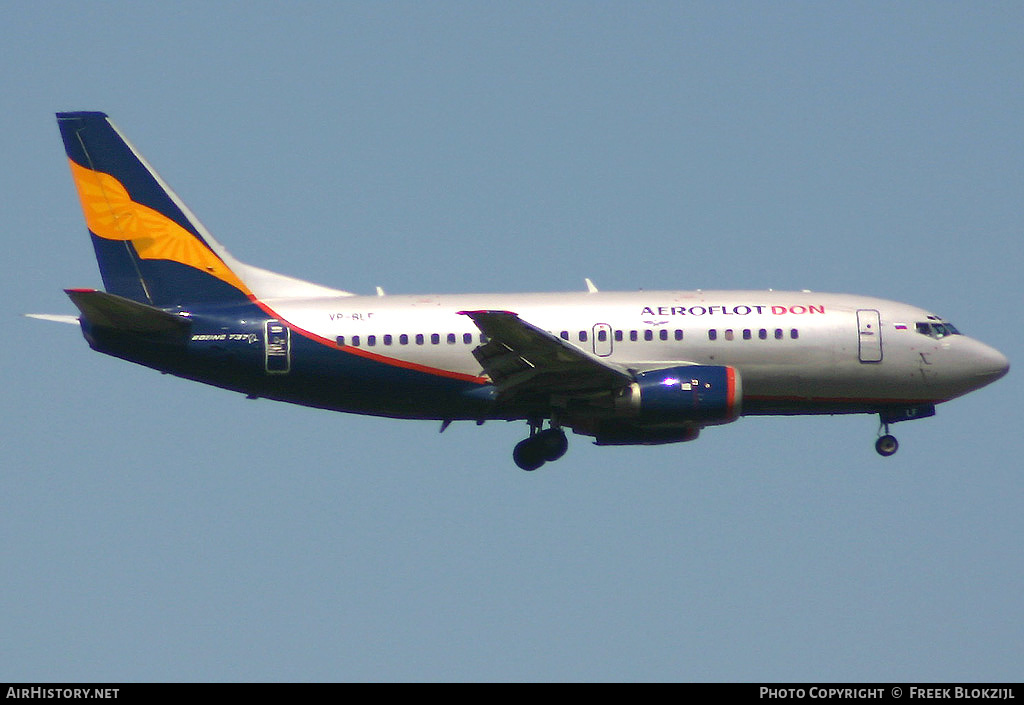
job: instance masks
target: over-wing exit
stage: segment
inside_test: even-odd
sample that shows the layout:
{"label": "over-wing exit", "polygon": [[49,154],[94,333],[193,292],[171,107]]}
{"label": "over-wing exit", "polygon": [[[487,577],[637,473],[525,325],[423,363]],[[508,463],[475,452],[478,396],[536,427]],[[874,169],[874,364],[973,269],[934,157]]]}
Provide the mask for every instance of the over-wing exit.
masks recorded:
{"label": "over-wing exit", "polygon": [[521,294],[360,296],[240,263],[223,248],[102,112],[68,112],[56,116],[106,291],[68,288],[84,336],[93,349],[172,374],[262,398],[351,413],[440,421],[442,431],[451,421],[522,420],[530,434],[513,449],[516,465],[528,471],[561,457],[568,448],[566,429],[593,438],[598,445],[661,444],[695,439],[703,428],[732,422],[742,415],[877,414],[880,420],[876,451],[886,457],[898,449],[889,424],[932,416],[936,405],[987,385],[1005,375],[1010,364],[1000,352],[961,333],[949,320],[914,306],[871,297],[795,291],[705,291],[601,292],[587,279],[586,292]]}

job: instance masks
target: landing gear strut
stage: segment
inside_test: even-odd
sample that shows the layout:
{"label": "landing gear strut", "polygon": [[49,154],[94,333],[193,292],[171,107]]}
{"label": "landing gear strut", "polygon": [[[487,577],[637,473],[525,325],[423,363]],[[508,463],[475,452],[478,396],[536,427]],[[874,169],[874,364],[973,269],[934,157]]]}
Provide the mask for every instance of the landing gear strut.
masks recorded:
{"label": "landing gear strut", "polygon": [[519,468],[528,471],[536,470],[546,462],[557,460],[564,455],[568,447],[568,442],[565,434],[560,427],[554,426],[542,431],[542,421],[530,420],[530,436],[517,444],[514,449],[513,454],[514,461]]}
{"label": "landing gear strut", "polygon": [[889,434],[889,423],[883,421],[879,433],[884,427],[884,435],[881,435],[876,442],[875,448],[879,455],[884,457],[888,457],[896,453],[899,447],[899,443],[894,436]]}

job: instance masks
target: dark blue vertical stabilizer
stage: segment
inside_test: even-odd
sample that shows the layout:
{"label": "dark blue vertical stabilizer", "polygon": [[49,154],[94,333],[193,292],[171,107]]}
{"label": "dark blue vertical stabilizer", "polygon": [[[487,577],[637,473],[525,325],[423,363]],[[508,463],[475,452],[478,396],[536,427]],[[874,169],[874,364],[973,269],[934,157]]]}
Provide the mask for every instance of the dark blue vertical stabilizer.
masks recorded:
{"label": "dark blue vertical stabilizer", "polygon": [[103,112],[66,112],[57,114],[57,120],[105,286],[108,292],[146,304],[161,307],[187,306],[191,304],[248,300],[251,293],[223,258],[223,252],[173,192],[121,134]]}

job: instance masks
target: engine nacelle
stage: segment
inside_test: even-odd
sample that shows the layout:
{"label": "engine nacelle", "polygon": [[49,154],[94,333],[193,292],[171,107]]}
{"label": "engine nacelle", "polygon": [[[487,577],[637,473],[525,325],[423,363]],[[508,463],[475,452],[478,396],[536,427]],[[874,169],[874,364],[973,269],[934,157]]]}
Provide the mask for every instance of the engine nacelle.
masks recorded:
{"label": "engine nacelle", "polygon": [[672,367],[640,373],[634,383],[624,389],[615,400],[616,416],[630,418],[641,424],[674,424],[688,422],[700,426],[729,423],[737,419],[742,411],[742,390],[739,372],[730,366],[705,366],[695,365]]}
{"label": "engine nacelle", "polygon": [[687,422],[675,424],[642,424],[626,421],[605,421],[598,424],[592,433],[595,437],[595,444],[600,445],[657,445],[690,441],[696,439],[700,432],[700,426],[696,424]]}

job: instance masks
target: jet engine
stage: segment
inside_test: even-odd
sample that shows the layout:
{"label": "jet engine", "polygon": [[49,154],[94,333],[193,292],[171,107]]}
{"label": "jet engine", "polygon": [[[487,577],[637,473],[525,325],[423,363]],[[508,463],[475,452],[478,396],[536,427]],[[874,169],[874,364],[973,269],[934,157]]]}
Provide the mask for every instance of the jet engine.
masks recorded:
{"label": "jet engine", "polygon": [[684,422],[695,422],[701,426],[733,422],[740,415],[742,398],[740,375],[736,369],[728,366],[694,366],[673,367],[639,373],[634,383],[621,390],[615,401],[616,416],[626,417],[645,424]]}
{"label": "jet engine", "polygon": [[673,367],[638,373],[635,382],[619,391],[614,400],[614,418],[602,420],[594,425],[593,432],[599,445],[656,444],[694,440],[704,426],[730,423],[740,416],[742,404],[742,390],[739,372],[730,366],[707,366],[695,365]]}

